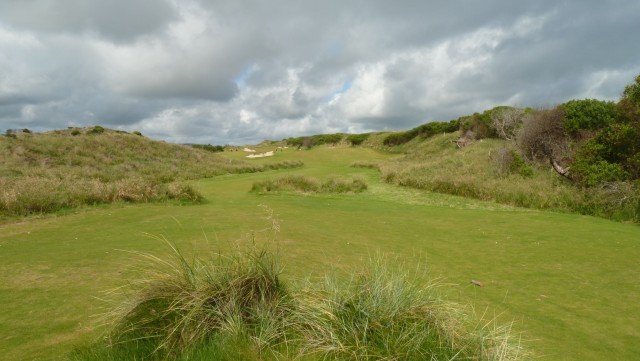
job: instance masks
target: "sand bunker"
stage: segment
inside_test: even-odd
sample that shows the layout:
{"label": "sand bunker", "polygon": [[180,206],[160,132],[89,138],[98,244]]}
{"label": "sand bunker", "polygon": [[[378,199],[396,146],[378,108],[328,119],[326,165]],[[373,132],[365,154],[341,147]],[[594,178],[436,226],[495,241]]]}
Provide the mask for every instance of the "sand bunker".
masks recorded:
{"label": "sand bunker", "polygon": [[251,154],[246,156],[248,158],[257,158],[274,156],[274,151],[270,151],[268,152],[255,154]]}

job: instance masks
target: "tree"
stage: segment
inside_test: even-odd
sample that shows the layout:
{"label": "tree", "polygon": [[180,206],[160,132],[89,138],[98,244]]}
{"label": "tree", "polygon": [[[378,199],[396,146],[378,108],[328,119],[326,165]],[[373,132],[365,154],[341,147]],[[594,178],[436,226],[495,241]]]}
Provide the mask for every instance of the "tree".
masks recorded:
{"label": "tree", "polygon": [[640,75],[635,77],[635,82],[626,86],[623,93],[622,97],[618,104],[618,108],[624,120],[628,122],[636,123],[640,123]]}
{"label": "tree", "polygon": [[511,140],[515,138],[516,131],[524,118],[525,113],[523,109],[507,107],[493,112],[490,117],[491,119],[491,126],[500,138],[508,140]]}
{"label": "tree", "polygon": [[570,142],[565,133],[563,121],[564,117],[563,110],[557,107],[556,108],[536,110],[524,117],[522,126],[517,138],[517,143],[523,155],[529,160],[548,160],[556,172],[569,180],[574,181],[569,172],[569,168],[561,165],[569,161],[570,157]]}
{"label": "tree", "polygon": [[[576,122],[584,128],[598,129],[591,138],[578,144],[575,154],[572,169],[576,180],[581,184],[587,186],[595,186],[609,182],[626,181],[640,178],[640,75],[635,78],[635,82],[625,87],[623,94],[617,105],[612,105],[607,102],[590,101],[589,108],[593,111],[581,111],[583,121]],[[584,115],[590,115],[590,119]]]}

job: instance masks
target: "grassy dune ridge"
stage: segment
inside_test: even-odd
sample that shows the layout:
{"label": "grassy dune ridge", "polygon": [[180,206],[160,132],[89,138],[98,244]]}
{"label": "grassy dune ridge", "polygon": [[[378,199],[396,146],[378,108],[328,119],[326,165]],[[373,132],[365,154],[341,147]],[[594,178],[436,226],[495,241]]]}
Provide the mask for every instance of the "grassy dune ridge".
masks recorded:
{"label": "grassy dune ridge", "polygon": [[0,190],[0,215],[25,215],[35,213],[46,213],[87,204],[111,203],[119,201],[142,202],[166,199],[175,199],[192,202],[200,201],[202,196],[185,181],[232,173],[258,172],[273,168],[302,166],[300,162],[292,161],[283,163],[257,166],[238,160],[233,160],[199,149],[156,141],[137,135],[105,129],[95,133],[93,128],[54,131],[45,133],[20,133],[12,137],[0,137]]}

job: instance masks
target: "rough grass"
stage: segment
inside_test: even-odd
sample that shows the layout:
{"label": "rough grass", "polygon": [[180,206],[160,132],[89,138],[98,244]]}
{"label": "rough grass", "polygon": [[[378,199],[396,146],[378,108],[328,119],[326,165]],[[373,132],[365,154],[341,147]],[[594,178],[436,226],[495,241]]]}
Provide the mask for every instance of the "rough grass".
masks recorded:
{"label": "rough grass", "polygon": [[36,213],[46,213],[79,206],[122,201],[131,202],[145,202],[169,199],[196,202],[202,200],[201,195],[185,181],[204,178],[230,173],[258,172],[272,169],[301,167],[302,163],[298,161],[289,161],[264,165],[254,165],[238,160],[232,160],[200,149],[155,141],[136,135],[104,129],[98,132],[91,129],[72,129],[38,134],[30,133],[20,133],[13,138],[0,136],[0,215],[26,215]]}
{"label": "rough grass", "polygon": [[359,193],[367,190],[367,186],[366,181],[362,178],[343,179],[339,178],[330,178],[323,181],[313,177],[301,175],[290,175],[274,179],[268,179],[256,182],[252,186],[251,191],[259,193],[286,192],[297,192],[309,194],[312,193]]}
{"label": "rough grass", "polygon": [[640,222],[640,193],[635,185],[627,184],[609,184],[603,187],[586,189],[577,187],[557,175],[550,167],[542,164],[526,168],[526,172],[504,172],[504,166],[498,161],[502,150],[510,146],[506,141],[495,139],[486,139],[474,142],[459,150],[454,142],[458,135],[454,133],[434,137],[421,141],[413,141],[397,149],[406,152],[404,157],[384,162],[378,165],[384,180],[393,184],[483,200],[489,200],[520,207],[568,211],[626,221]]}
{"label": "rough grass", "polygon": [[440,297],[435,283],[419,284],[408,274],[393,270],[389,261],[381,256],[375,257],[351,278],[327,276],[321,287],[309,281],[298,287],[288,287],[281,279],[282,270],[272,253],[253,247],[243,253],[227,257],[219,254],[208,260],[197,258],[189,261],[170,243],[173,253],[169,259],[142,253],[147,266],[143,277],[132,281],[130,285],[134,291],[129,300],[113,312],[115,322],[105,339],[78,349],[69,358],[75,361],[128,359],[167,360],[255,359],[304,360],[441,360],[463,359],[484,360],[521,360],[529,358],[508,327],[495,327],[495,320],[486,323],[477,321],[462,307]]}

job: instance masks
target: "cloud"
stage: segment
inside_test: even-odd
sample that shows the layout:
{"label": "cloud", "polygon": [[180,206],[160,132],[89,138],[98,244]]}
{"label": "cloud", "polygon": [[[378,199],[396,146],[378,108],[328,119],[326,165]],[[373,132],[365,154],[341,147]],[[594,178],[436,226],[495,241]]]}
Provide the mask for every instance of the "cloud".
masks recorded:
{"label": "cloud", "polygon": [[0,21],[20,30],[27,30],[45,34],[57,33],[74,34],[90,33],[114,41],[129,41],[145,35],[152,34],[163,27],[174,18],[173,8],[168,2],[161,0],[138,0],[134,1],[122,0],[97,1],[77,0],[10,0],[3,2],[0,14]]}
{"label": "cloud", "polygon": [[379,0],[363,2],[289,0],[259,1],[142,0],[137,2],[84,0],[5,1],[0,12],[0,123],[8,128],[30,127],[39,130],[98,124],[125,130],[139,130],[153,137],[177,142],[244,143],[329,132],[360,132],[391,129],[405,129],[433,120],[449,120],[498,105],[540,106],[586,97],[616,100],[627,83],[640,71],[640,48],[633,45],[640,26],[637,21],[640,5],[637,1],[538,1],[534,2],[476,1],[429,2],[409,0],[398,3]]}

